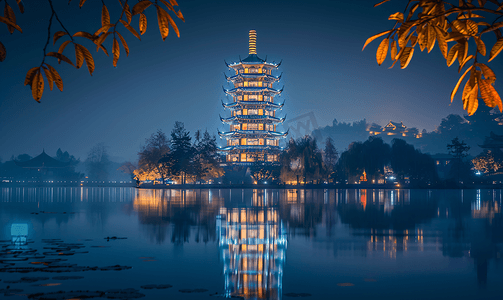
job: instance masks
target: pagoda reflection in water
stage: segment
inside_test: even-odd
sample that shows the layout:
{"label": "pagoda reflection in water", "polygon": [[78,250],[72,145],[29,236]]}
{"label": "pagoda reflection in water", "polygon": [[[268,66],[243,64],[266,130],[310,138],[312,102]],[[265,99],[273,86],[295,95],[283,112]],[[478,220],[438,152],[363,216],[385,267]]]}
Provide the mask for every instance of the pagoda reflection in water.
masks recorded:
{"label": "pagoda reflection in water", "polygon": [[224,266],[225,297],[239,296],[249,299],[281,299],[282,293],[282,287],[283,267],[286,259],[287,235],[283,222],[279,218],[277,208],[270,207],[226,208],[222,207],[217,218],[217,236],[219,240],[219,245]]}

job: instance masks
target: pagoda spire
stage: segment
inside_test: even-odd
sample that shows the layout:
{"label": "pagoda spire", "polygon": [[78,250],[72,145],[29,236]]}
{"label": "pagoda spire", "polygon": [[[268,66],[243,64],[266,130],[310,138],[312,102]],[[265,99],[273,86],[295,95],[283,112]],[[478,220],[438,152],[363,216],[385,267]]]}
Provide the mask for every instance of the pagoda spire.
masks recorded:
{"label": "pagoda spire", "polygon": [[256,47],[256,31],[254,30],[250,30],[249,33],[249,55],[255,54],[255,55],[257,54]]}

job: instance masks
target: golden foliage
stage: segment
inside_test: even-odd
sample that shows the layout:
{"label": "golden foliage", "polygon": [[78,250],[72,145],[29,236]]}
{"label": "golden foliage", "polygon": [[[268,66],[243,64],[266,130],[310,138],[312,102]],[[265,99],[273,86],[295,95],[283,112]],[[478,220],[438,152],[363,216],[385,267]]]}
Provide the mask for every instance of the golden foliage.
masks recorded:
{"label": "golden foliage", "polygon": [[[108,36],[112,35],[112,49],[113,57],[112,64],[116,67],[120,54],[119,39],[128,57],[130,50],[126,40],[117,25],[121,24],[137,38],[141,41],[141,35],[145,34],[147,27],[147,16],[144,11],[154,3],[149,0],[140,1],[130,8],[129,0],[121,0],[119,4],[120,10],[110,10],[104,3],[101,8],[101,25],[93,34],[83,31],[78,31],[72,34],[64,26],[53,7],[53,3],[49,1],[51,12],[48,31],[49,35],[44,50],[44,56],[40,66],[32,68],[28,71],[25,80],[25,85],[31,85],[32,95],[36,101],[40,101],[44,88],[44,74],[46,78],[51,91],[55,84],[61,92],[63,88],[63,82],[58,72],[44,60],[48,57],[55,57],[60,64],[62,60],[78,69],[85,63],[91,76],[95,69],[94,59],[87,47],[77,41],[80,37],[95,43],[97,53],[101,49],[108,57],[108,52],[104,45]],[[170,25],[178,37],[180,37],[179,28],[168,12],[170,11],[181,20],[185,21],[182,12],[174,8],[179,4],[174,0],[158,0],[155,4],[162,40],[167,38]],[[5,3],[3,16],[0,16],[0,23],[4,23],[11,34],[16,30],[22,33],[22,29],[17,23],[14,11],[10,5]],[[52,33],[53,46],[62,38],[67,37],[58,47],[58,52],[46,51]],[[75,53],[75,63],[63,53],[70,43],[74,45]],[[6,59],[6,48],[0,41],[0,63]],[[139,13],[138,32],[131,24],[132,18]],[[58,21],[63,30],[52,32],[52,24]],[[21,0],[15,0],[22,14],[25,8]],[[120,17],[115,21],[111,21],[110,12]],[[79,0],[77,5],[81,8],[87,0]]]}
{"label": "golden foliage", "polygon": [[381,65],[384,61],[387,55],[389,44],[389,39],[385,38],[387,39],[383,39],[383,40],[379,46],[377,51],[376,53],[376,57],[378,65]]}
{"label": "golden foliage", "polygon": [[[467,66],[451,93],[451,103],[468,73],[470,75],[464,86],[462,96],[463,107],[470,116],[477,110],[479,92],[486,105],[490,107],[497,107],[503,112],[503,106],[499,95],[493,85],[496,77],[493,71],[485,64],[478,61],[487,54],[487,44],[490,40],[483,34],[494,33],[497,39],[490,51],[488,63],[498,56],[503,49],[503,35],[501,31],[503,27],[503,22],[496,22],[503,15],[501,11],[503,4],[495,0],[478,0],[476,4],[471,1],[452,1],[418,0],[416,1],[409,1],[404,12],[395,12],[387,18],[396,22],[393,28],[372,36],[366,40],[362,50],[371,42],[380,37],[384,36],[376,51],[377,64],[381,65],[384,61],[387,54],[389,44],[391,41],[391,58],[393,62],[391,68],[399,60],[402,69],[407,67],[411,60],[414,52],[414,48],[418,45],[421,51],[427,49],[429,54],[437,45],[448,66],[452,65],[456,59],[459,63],[458,72],[460,72]],[[474,20],[482,18],[486,19],[493,18],[487,22]],[[470,46],[469,39],[473,39],[475,47]],[[380,5],[388,1],[382,1],[374,6]],[[455,43],[449,49],[448,43]]]}

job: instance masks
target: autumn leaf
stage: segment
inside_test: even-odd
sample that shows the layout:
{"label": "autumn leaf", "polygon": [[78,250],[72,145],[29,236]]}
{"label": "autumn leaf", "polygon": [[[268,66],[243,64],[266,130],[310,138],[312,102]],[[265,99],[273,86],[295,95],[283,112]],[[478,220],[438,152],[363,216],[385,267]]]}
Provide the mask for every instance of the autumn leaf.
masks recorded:
{"label": "autumn leaf", "polygon": [[169,33],[168,20],[168,13],[162,8],[156,4],[158,22],[159,28],[163,42],[165,40]]}
{"label": "autumn leaf", "polygon": [[381,36],[382,36],[391,32],[393,30],[388,30],[383,32],[382,32],[370,37],[370,38],[367,39],[362,49],[362,52],[368,44],[374,40],[380,37]]}
{"label": "autumn leaf", "polygon": [[59,64],[61,60],[67,62],[67,63],[72,65],[72,66],[76,67],[71,60],[67,58],[67,57],[60,53],[54,52],[51,52],[47,53],[47,56],[50,56],[58,58],[58,60]]}
{"label": "autumn leaf", "polygon": [[404,51],[403,52],[400,57],[400,61],[401,69],[405,69],[407,67],[411,60],[414,52],[414,48],[410,47],[405,47]]}
{"label": "autumn leaf", "polygon": [[117,63],[118,60],[120,55],[120,51],[119,44],[116,38],[114,37],[113,41],[113,45],[112,52],[114,57],[113,58],[113,66],[116,67]]}
{"label": "autumn leaf", "polygon": [[87,0],[80,0],[79,7],[81,8],[84,4],[86,1]]}
{"label": "autumn leaf", "polygon": [[461,63],[460,64],[460,65],[458,69],[458,73],[460,73],[460,72],[468,61],[474,58],[474,55],[469,55],[471,56],[466,57],[464,61]]}
{"label": "autumn leaf", "polygon": [[145,14],[144,13],[140,13],[139,23],[140,33],[142,35],[146,32],[147,26],[147,19]]}
{"label": "autumn leaf", "polygon": [[397,51],[397,46],[395,41],[392,41],[391,44],[391,50],[390,52],[391,58],[394,62],[396,59],[397,53],[398,49]]}
{"label": "autumn leaf", "polygon": [[54,82],[60,91],[63,91],[63,82],[59,74],[53,67],[46,63],[47,64],[45,64],[50,71]]}
{"label": "autumn leaf", "polygon": [[472,66],[466,70],[460,78],[457,83],[455,87],[451,93],[451,104],[453,101],[454,97],[458,90],[460,85],[464,78],[467,74],[470,71],[475,67],[473,66]]}
{"label": "autumn leaf", "polygon": [[67,45],[72,41],[66,41],[64,42],[63,42],[60,46],[58,50],[58,53],[62,54]]}
{"label": "autumn leaf", "polygon": [[177,34],[177,37],[180,37],[179,29],[178,28],[174,21],[168,13],[167,16],[167,17],[170,24],[173,28],[174,29],[176,34]]}
{"label": "autumn leaf", "polygon": [[32,82],[36,72],[37,72],[38,69],[39,71],[39,67],[34,67],[29,70],[26,75],[24,85],[31,85],[31,81]]}
{"label": "autumn leaf", "polygon": [[49,84],[50,89],[52,92],[53,88],[53,84],[54,84],[51,72],[46,68],[47,67],[42,66],[43,69]]}
{"label": "autumn leaf", "polygon": [[72,36],[75,37],[84,37],[92,41],[94,41],[96,38],[97,37],[91,34],[86,32],[80,31],[81,32],[77,32]]}
{"label": "autumn leaf", "polygon": [[464,101],[464,108],[467,112],[469,116],[473,115],[476,111],[478,108],[479,103],[478,102],[478,96],[477,98],[478,92],[478,84],[475,84],[475,85]]}
{"label": "autumn leaf", "polygon": [[125,21],[124,20],[120,20],[120,21],[124,26],[127,29],[136,37],[140,40],[141,40],[141,37],[140,36],[135,29],[131,26]]}
{"label": "autumn leaf", "polygon": [[[16,19],[15,14],[12,8],[6,3],[4,7],[4,16],[10,20],[11,22],[15,24],[16,23]],[[10,25],[7,24],[8,30],[11,34],[13,33],[15,29],[14,26]]]}
{"label": "autumn leaf", "polygon": [[3,62],[6,58],[6,49],[4,45],[0,42],[0,62]]}
{"label": "autumn leaf", "polygon": [[490,52],[490,56],[488,62],[489,62],[495,58],[501,51],[503,48],[503,38],[499,38],[496,42],[492,48]]}
{"label": "autumn leaf", "polygon": [[128,4],[126,1],[124,9],[126,17],[128,24],[130,24],[132,20],[132,15]]}
{"label": "autumn leaf", "polygon": [[436,33],[434,28],[432,27],[434,26],[428,26],[427,28],[428,32],[428,36],[427,45],[428,53],[430,53],[433,48],[435,44],[436,38]]}
{"label": "autumn leaf", "polygon": [[132,14],[135,15],[141,13],[148,7],[153,3],[150,1],[142,1],[140,2],[139,2],[133,6]]}
{"label": "autumn leaf", "polygon": [[477,66],[481,69],[482,73],[487,80],[488,78],[491,82],[492,84],[496,78],[495,73],[486,65],[481,63],[477,63],[476,66]]}
{"label": "autumn leaf", "polygon": [[116,26],[113,24],[107,24],[103,26],[94,33],[95,38],[96,37],[101,35],[99,34],[106,33],[107,33],[110,28]]}
{"label": "autumn leaf", "polygon": [[39,103],[42,96],[44,88],[44,81],[41,73],[40,72],[40,68],[37,68],[37,71],[36,71],[31,84],[32,94],[33,98]]}
{"label": "autumn leaf", "polygon": [[78,69],[83,65],[84,59],[84,55],[81,49],[79,44],[75,44],[75,50],[76,62],[75,64],[77,69]]}
{"label": "autumn leaf", "polygon": [[[86,65],[88,68],[91,77],[95,67],[93,58],[91,54],[88,49],[83,46],[79,44],[77,44],[75,45],[76,49],[76,57],[77,55],[77,48],[80,55],[84,58],[86,62]],[[79,62],[79,59],[77,59],[77,62]],[[80,62],[81,64],[83,63],[81,62]]]}
{"label": "autumn leaf", "polygon": [[476,43],[478,52],[484,56],[486,55],[486,48],[484,42],[479,37],[475,36],[474,39]]}
{"label": "autumn leaf", "polygon": [[9,26],[11,26],[13,27],[17,30],[22,33],[22,29],[16,24],[9,19],[5,17],[1,16],[0,17],[0,22],[1,22]]}
{"label": "autumn leaf", "polygon": [[380,5],[389,1],[391,0],[385,0],[383,1],[382,1],[374,5],[374,7],[376,7]]}
{"label": "autumn leaf", "polygon": [[459,44],[456,44],[449,50],[447,58],[446,57],[447,66],[450,67],[454,62],[456,60],[459,47]]}
{"label": "autumn leaf", "polygon": [[102,6],[102,10],[101,21],[102,27],[106,25],[110,24],[110,17],[109,12],[106,6],[104,5]]}
{"label": "autumn leaf", "polygon": [[67,35],[67,33],[63,31],[58,31],[54,34],[53,41],[53,45],[55,45],[56,41],[60,38],[65,35]]}
{"label": "autumn leaf", "polygon": [[436,33],[436,36],[438,43],[439,48],[443,56],[447,59],[448,55],[448,46],[445,37],[443,33],[439,28],[435,26],[434,28]]}
{"label": "autumn leaf", "polygon": [[106,50],[102,45],[102,44],[108,36],[109,34],[110,36],[111,32],[106,32],[108,33],[101,34],[99,38],[95,40],[95,44],[97,45],[96,50],[98,52],[100,48],[107,54],[108,57],[108,54]]}
{"label": "autumn leaf", "polygon": [[498,106],[500,110],[501,113],[502,110],[502,101],[499,95],[496,91],[492,85],[490,80],[488,79],[481,79],[479,82],[481,95],[484,102],[487,106],[492,107]]}
{"label": "autumn leaf", "polygon": [[386,39],[383,39],[378,48],[376,54],[376,59],[379,66],[383,63],[386,57],[388,52],[389,42],[389,38],[384,38]]}
{"label": "autumn leaf", "polygon": [[125,40],[119,32],[116,32],[119,37],[120,40],[125,50],[127,57],[129,54],[129,48]]}
{"label": "autumn leaf", "polygon": [[24,3],[23,5],[22,0],[16,0],[17,3],[20,11],[22,13],[24,13]]}
{"label": "autumn leaf", "polygon": [[460,41],[458,41],[459,49],[458,48],[457,58],[460,65],[465,59],[466,59],[468,51],[468,44],[465,39]]}
{"label": "autumn leaf", "polygon": [[404,17],[403,13],[399,12],[397,12],[389,16],[388,20],[395,20],[399,22],[403,22],[404,21]]}

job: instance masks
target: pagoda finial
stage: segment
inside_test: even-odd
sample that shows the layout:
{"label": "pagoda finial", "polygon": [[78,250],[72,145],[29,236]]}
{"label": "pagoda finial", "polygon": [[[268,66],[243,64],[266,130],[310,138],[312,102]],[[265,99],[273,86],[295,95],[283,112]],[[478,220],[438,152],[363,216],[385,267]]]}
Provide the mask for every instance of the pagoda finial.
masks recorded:
{"label": "pagoda finial", "polygon": [[254,30],[250,30],[249,33],[249,54],[257,54],[256,47],[256,31]]}

